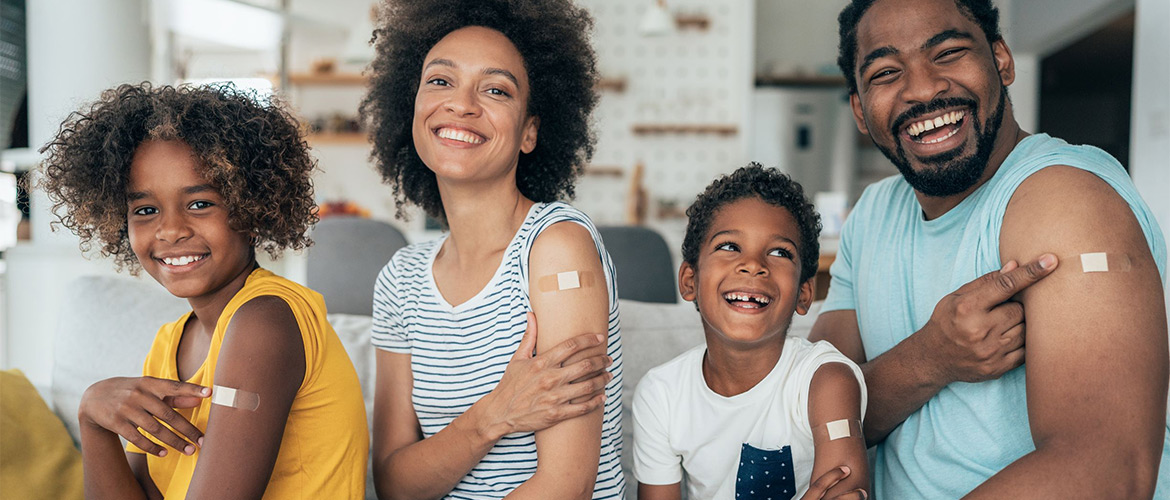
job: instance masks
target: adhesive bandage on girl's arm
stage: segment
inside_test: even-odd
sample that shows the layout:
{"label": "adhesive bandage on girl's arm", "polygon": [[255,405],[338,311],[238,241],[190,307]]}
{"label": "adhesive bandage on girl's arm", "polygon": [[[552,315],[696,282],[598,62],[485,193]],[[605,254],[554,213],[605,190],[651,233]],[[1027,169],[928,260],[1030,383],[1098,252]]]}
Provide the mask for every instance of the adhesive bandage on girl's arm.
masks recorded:
{"label": "adhesive bandage on girl's arm", "polygon": [[850,438],[863,438],[861,425],[860,421],[855,419],[842,419],[840,420],[831,421],[813,428],[813,433],[814,439],[827,437],[829,441]]}
{"label": "adhesive bandage on girl's arm", "polygon": [[591,287],[595,284],[593,274],[585,271],[578,271],[574,270],[541,276],[537,281],[537,287],[540,292],[545,293]]}
{"label": "adhesive bandage on girl's arm", "polygon": [[217,385],[213,385],[213,389],[211,403],[224,406],[251,411],[255,411],[259,405],[259,395],[255,393]]}
{"label": "adhesive bandage on girl's arm", "polygon": [[1097,252],[1093,253],[1084,253],[1080,254],[1080,259],[1083,273],[1106,272],[1127,272],[1131,269],[1132,264],[1128,254],[1122,253],[1116,253]]}

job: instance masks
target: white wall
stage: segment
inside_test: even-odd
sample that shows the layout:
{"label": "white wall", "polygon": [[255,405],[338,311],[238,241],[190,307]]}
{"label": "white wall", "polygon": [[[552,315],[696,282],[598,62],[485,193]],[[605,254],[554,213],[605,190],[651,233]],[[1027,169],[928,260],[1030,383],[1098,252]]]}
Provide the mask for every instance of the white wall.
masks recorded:
{"label": "white wall", "polygon": [[848,2],[847,0],[759,0],[756,7],[755,40],[757,49],[754,60],[756,73],[789,75],[794,74],[814,75],[819,74],[837,75],[839,71],[836,66],[838,37],[837,16]]}
{"label": "white wall", "polygon": [[[36,0],[27,3],[28,71],[30,144],[37,149],[52,137],[65,117],[83,104],[97,99],[102,90],[126,82],[140,82],[148,79],[150,50],[145,3],[141,0]],[[110,263],[84,260],[77,248],[77,239],[66,232],[51,233],[49,225],[51,215],[44,195],[34,195],[32,210],[32,242],[22,243],[6,252],[8,302],[6,311],[2,361],[4,368],[21,368],[35,385],[46,386],[50,380],[54,330],[58,313],[56,298],[61,296],[69,280],[81,274],[113,272]]]}
{"label": "white wall", "polygon": [[[1170,3],[1166,0],[1138,0],[1136,7],[1135,43],[1131,127],[1130,173],[1143,197],[1158,219],[1165,236],[1170,240],[1170,54],[1166,53],[1170,45]],[[1166,296],[1167,311],[1170,311],[1170,292]]]}

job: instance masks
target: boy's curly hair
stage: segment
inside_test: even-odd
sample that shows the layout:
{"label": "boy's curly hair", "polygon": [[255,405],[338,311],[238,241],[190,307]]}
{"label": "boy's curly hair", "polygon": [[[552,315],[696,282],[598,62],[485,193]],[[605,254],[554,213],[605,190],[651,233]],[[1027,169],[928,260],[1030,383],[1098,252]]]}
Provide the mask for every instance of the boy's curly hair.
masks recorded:
{"label": "boy's curly hair", "polygon": [[589,41],[593,21],[588,12],[567,0],[391,0],[383,7],[381,24],[373,33],[377,55],[372,64],[369,91],[360,108],[370,126],[373,149],[371,156],[385,182],[393,187],[398,216],[403,218],[405,204],[419,205],[429,216],[446,221],[434,173],[420,159],[413,144],[412,129],[415,100],[426,53],[448,33],[467,26],[482,26],[502,32],[516,47],[524,61],[529,80],[528,115],[541,117],[537,145],[530,154],[521,154],[516,173],[516,185],[525,197],[541,203],[574,197],[574,182],[593,153],[596,139],[589,126],[589,116],[598,99],[594,86],[598,77],[595,55]]}
{"label": "boy's curly hair", "polygon": [[759,163],[752,162],[730,174],[721,176],[714,181],[701,193],[687,210],[688,222],[682,248],[683,260],[697,268],[699,250],[715,215],[722,207],[741,199],[756,197],[771,205],[786,209],[792,216],[799,228],[801,241],[797,243],[801,269],[800,282],[804,282],[816,275],[819,256],[819,235],[822,228],[819,214],[804,195],[801,185],[776,169],[762,167]]}
{"label": "boy's curly hair", "polygon": [[127,224],[127,188],[131,163],[138,145],[149,140],[181,140],[197,155],[202,176],[221,193],[229,210],[229,222],[234,230],[252,232],[256,246],[275,257],[284,249],[302,249],[312,243],[305,232],[317,220],[311,176],[316,166],[293,116],[275,98],[262,101],[255,92],[240,90],[229,84],[210,86],[153,87],[148,82],[136,85],[125,84],[103,92],[100,99],[86,110],[72,113],[62,124],[55,138],[39,150],[46,154],[37,186],[46,190],[58,221],[53,226],[62,225],[80,236],[82,250],[88,252],[98,242],[102,256],[113,256],[116,267],[136,274],[141,268],[130,246]]}
{"label": "boy's curly hair", "polygon": [[[857,50],[857,27],[864,14],[877,0],[852,0],[838,15],[839,31],[839,42],[837,63],[846,80],[849,93],[854,95],[859,90],[854,72],[856,68]],[[960,11],[979,26],[990,44],[1002,39],[999,24],[999,11],[990,0],[954,0]]]}

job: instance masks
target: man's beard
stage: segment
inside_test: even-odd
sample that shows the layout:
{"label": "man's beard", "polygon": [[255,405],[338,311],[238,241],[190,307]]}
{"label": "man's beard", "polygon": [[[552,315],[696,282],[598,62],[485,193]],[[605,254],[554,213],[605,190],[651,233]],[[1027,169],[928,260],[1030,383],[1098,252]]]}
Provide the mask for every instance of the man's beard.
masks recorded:
{"label": "man's beard", "polygon": [[[896,152],[891,152],[887,147],[876,145],[882,152],[898,169],[905,179],[915,190],[932,197],[946,197],[964,192],[977,183],[985,170],[1002,123],[1007,93],[1006,86],[1001,86],[1001,93],[996,109],[982,128],[976,119],[978,115],[978,105],[974,100],[957,98],[936,100],[925,104],[920,104],[903,113],[893,126]],[[925,166],[921,171],[914,170],[906,156],[899,133],[904,123],[912,118],[953,106],[968,106],[970,110],[969,117],[976,136],[976,150],[970,157],[960,158],[962,148],[921,159]]]}

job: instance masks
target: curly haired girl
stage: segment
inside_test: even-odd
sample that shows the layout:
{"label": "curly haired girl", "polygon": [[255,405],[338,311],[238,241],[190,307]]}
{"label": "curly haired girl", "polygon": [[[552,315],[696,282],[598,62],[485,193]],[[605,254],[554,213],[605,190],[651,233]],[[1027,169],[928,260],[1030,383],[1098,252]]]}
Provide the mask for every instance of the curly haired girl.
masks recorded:
{"label": "curly haired girl", "polygon": [[[279,104],[230,87],[157,87],[142,83],[109,90],[90,109],[72,114],[47,146],[40,184],[48,192],[60,224],[80,235],[83,251],[100,244],[100,252],[133,273],[144,270],[174,295],[187,299],[193,311],[159,329],[144,365],[143,376],[114,378],[96,382],[84,394],[79,410],[87,498],[361,498],[364,490],[368,441],[363,400],[353,366],[328,321],[322,296],[257,266],[256,248],[272,253],[307,246],[306,230],[315,220],[311,180],[314,164],[292,116]],[[124,453],[118,435],[129,441]]]}

